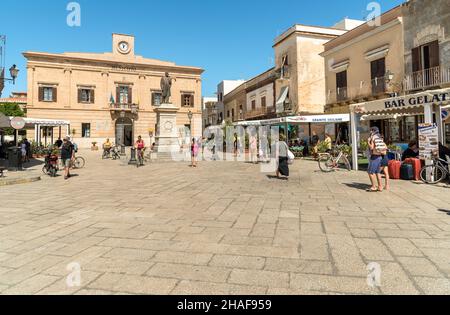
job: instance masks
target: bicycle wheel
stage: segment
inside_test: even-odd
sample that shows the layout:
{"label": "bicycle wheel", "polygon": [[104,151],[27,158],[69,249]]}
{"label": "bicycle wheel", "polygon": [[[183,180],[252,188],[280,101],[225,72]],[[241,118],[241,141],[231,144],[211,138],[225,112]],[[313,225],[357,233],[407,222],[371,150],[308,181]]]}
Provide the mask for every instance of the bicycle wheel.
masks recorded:
{"label": "bicycle wheel", "polygon": [[330,172],[334,170],[334,163],[333,159],[331,155],[320,155],[318,161],[319,167],[322,172]]}
{"label": "bicycle wheel", "polygon": [[80,157],[76,157],[76,158],[74,162],[74,166],[77,170],[78,169],[84,168],[85,164],[85,162],[84,158]]}
{"label": "bicycle wheel", "polygon": [[43,174],[48,175],[48,171],[46,166],[43,166],[42,170]]}
{"label": "bicycle wheel", "polygon": [[437,184],[444,180],[447,174],[446,170],[439,166],[434,165],[430,165],[423,168],[422,169],[420,173],[420,177],[423,182],[427,184]]}
{"label": "bicycle wheel", "polygon": [[347,157],[345,156],[342,158],[346,167],[348,171],[351,171],[352,169],[352,167]]}

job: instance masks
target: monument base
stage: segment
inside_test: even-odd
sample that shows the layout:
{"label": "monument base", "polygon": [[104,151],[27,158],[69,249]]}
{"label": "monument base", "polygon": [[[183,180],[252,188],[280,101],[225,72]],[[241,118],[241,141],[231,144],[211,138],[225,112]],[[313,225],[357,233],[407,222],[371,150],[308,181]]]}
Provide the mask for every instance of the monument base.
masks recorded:
{"label": "monument base", "polygon": [[157,125],[156,142],[156,146],[155,151],[158,153],[165,153],[180,152],[180,147],[179,140],[177,132],[177,121],[176,116],[179,108],[172,104],[162,104],[154,110],[157,112]]}

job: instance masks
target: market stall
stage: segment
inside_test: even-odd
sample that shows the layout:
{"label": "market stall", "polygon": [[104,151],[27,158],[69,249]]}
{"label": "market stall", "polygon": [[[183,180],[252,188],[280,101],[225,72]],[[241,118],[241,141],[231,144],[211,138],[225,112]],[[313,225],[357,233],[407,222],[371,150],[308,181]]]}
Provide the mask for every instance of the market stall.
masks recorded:
{"label": "market stall", "polygon": [[391,116],[395,117],[401,115],[411,115],[424,114],[424,124],[438,127],[437,130],[438,141],[444,143],[444,130],[442,118],[442,108],[450,104],[450,89],[442,89],[440,90],[428,91],[419,93],[356,104],[350,106],[352,154],[353,167],[354,171],[359,169],[358,162],[359,128],[361,119],[371,119],[371,117],[376,117]]}

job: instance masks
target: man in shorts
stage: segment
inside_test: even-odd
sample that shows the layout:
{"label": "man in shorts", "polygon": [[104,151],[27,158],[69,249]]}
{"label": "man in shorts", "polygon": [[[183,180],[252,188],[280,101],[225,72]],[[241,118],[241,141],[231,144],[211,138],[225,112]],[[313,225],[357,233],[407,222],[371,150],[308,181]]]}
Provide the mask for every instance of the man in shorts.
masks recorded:
{"label": "man in shorts", "polygon": [[383,156],[387,152],[383,152],[385,145],[383,140],[380,134],[378,127],[372,127],[370,136],[368,140],[369,147],[371,155],[370,155],[368,172],[371,183],[371,188],[366,191],[371,192],[382,192],[383,190],[382,179],[381,175]]}
{"label": "man in shorts", "polygon": [[61,148],[61,159],[64,166],[64,179],[66,180],[70,178],[70,170],[71,162],[74,158],[74,152],[75,152],[73,144],[70,142],[70,138],[69,137],[65,137],[63,141],[63,144]]}

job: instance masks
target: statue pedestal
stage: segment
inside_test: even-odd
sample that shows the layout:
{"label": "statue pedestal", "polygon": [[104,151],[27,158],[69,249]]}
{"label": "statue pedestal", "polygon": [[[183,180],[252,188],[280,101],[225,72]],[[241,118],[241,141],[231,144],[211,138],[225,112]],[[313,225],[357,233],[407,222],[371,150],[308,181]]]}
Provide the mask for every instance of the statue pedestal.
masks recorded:
{"label": "statue pedestal", "polygon": [[156,152],[161,153],[165,153],[180,152],[180,147],[179,140],[177,132],[177,121],[176,116],[179,108],[172,104],[162,104],[155,109],[157,113],[157,122],[156,145]]}

